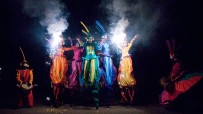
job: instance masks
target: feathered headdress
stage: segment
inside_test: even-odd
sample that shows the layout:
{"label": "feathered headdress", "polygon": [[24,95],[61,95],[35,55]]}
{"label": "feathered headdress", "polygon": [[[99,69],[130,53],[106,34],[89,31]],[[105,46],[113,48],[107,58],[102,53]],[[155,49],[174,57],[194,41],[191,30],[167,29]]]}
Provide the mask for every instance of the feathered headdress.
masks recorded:
{"label": "feathered headdress", "polygon": [[88,29],[85,24],[81,21],[80,22],[85,29],[86,30],[82,30],[83,33],[86,34],[87,38],[91,38],[92,37]]}
{"label": "feathered headdress", "polygon": [[28,62],[27,62],[24,54],[22,49],[21,48],[21,47],[18,48],[20,49],[23,59],[23,60],[20,64],[20,66],[29,67],[29,66]]}
{"label": "feathered headdress", "polygon": [[102,37],[106,35],[106,32],[104,28],[98,20],[96,20],[96,28],[102,35]]}

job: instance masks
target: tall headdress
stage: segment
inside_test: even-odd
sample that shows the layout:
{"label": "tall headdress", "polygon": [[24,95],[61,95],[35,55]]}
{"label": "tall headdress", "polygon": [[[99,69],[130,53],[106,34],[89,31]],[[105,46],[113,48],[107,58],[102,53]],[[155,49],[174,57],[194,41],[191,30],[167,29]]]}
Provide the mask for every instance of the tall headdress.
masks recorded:
{"label": "tall headdress", "polygon": [[103,38],[106,34],[106,32],[104,28],[101,23],[97,20],[96,21],[96,28],[102,35]]}
{"label": "tall headdress", "polygon": [[80,22],[85,29],[86,30],[82,30],[83,33],[86,34],[86,35],[88,39],[92,37],[86,25],[81,21]]}
{"label": "tall headdress", "polygon": [[23,59],[23,60],[20,64],[20,66],[29,67],[29,65],[26,59],[22,49],[21,48],[21,47],[18,48],[20,49]]}
{"label": "tall headdress", "polygon": [[169,50],[169,54],[170,56],[175,55],[177,54],[175,54],[176,48],[176,42],[173,38],[170,42],[170,40],[166,40],[166,43]]}

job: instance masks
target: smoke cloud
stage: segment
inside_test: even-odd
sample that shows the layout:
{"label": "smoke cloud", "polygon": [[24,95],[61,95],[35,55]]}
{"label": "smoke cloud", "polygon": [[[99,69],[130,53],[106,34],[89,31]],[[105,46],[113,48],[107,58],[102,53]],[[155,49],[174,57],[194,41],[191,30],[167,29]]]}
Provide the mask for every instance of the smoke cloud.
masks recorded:
{"label": "smoke cloud", "polygon": [[23,12],[33,18],[37,18],[39,19],[39,23],[44,27],[46,27],[48,33],[53,35],[56,34],[61,34],[68,28],[69,24],[67,21],[68,13],[65,13],[66,8],[64,4],[58,0],[24,0],[23,5]]}
{"label": "smoke cloud", "polygon": [[150,2],[146,0],[103,0],[102,2],[102,6],[101,6],[104,10],[107,13],[109,22],[110,22],[109,27],[108,27],[111,34],[117,33],[118,31],[121,33],[123,32],[127,34],[127,37],[131,38],[132,37],[136,34],[139,34],[141,38],[139,39],[145,41],[145,44],[147,43],[146,41],[150,39],[152,36],[156,28],[157,26],[158,28],[158,23],[160,11],[156,3]]}

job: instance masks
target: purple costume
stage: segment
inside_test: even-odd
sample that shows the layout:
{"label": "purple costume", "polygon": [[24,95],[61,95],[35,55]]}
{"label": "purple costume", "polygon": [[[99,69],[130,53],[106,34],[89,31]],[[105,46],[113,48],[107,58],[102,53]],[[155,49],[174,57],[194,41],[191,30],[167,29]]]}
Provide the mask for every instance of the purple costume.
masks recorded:
{"label": "purple costume", "polygon": [[72,64],[72,72],[70,76],[69,77],[69,87],[70,89],[74,89],[75,87],[75,89],[79,87],[79,75],[81,75],[82,69],[82,62],[81,55],[84,50],[84,48],[75,47],[74,45],[73,49],[74,53]]}

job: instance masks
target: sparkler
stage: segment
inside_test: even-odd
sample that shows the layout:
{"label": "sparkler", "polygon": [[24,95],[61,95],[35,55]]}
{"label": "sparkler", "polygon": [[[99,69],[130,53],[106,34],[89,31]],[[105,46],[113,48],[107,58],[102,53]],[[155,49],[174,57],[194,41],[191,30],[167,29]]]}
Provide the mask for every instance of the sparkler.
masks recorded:
{"label": "sparkler", "polygon": [[63,39],[62,34],[61,32],[55,32],[50,35],[52,35],[50,39],[45,38],[48,42],[50,47],[49,48],[49,54],[52,59],[53,55],[54,57],[55,55],[56,54],[58,49],[61,44]]}
{"label": "sparkler", "polygon": [[44,63],[48,66],[52,64],[51,63],[47,61]]}
{"label": "sparkler", "polygon": [[125,30],[129,24],[128,19],[124,18],[120,18],[122,19],[118,20],[117,25],[116,23],[115,27],[112,32],[113,34],[111,39],[114,44],[119,48],[121,48],[122,42],[123,44],[125,37],[126,39],[126,35]]}
{"label": "sparkler", "polygon": [[51,48],[57,48],[59,44],[60,42],[61,44],[62,38],[60,37],[61,35],[61,33],[59,32],[55,32],[52,37],[51,44]]}
{"label": "sparkler", "polygon": [[51,100],[50,97],[47,96],[46,99],[46,101],[50,101]]}
{"label": "sparkler", "polygon": [[123,32],[117,31],[113,34],[112,41],[115,45],[116,44],[117,47],[121,47],[121,46],[123,42],[126,37],[126,34]]}

